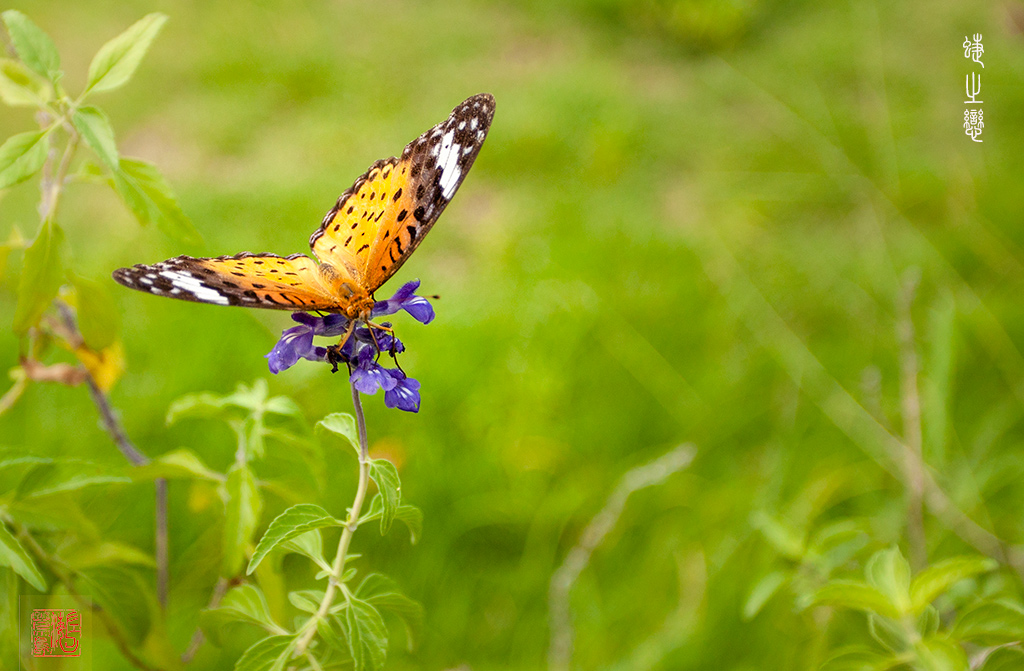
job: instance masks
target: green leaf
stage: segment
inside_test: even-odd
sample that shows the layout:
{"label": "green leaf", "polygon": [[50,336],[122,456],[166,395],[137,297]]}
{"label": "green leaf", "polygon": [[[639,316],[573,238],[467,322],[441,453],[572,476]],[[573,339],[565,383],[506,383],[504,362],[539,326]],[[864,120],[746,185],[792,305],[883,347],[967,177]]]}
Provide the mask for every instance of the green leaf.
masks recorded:
{"label": "green leaf", "polygon": [[254,551],[247,570],[247,574],[252,574],[263,559],[280,544],[314,529],[337,526],[343,526],[343,522],[332,517],[322,508],[313,504],[299,504],[286,510],[273,520]]}
{"label": "green leaf", "polygon": [[995,646],[1024,640],[1024,608],[1009,601],[986,601],[973,607],[962,614],[955,625],[954,634],[958,639],[969,641],[982,646]]}
{"label": "green leaf", "polygon": [[17,539],[4,524],[0,521],[0,566],[7,566],[41,592],[45,592],[48,588],[44,579],[32,558]]}
{"label": "green leaf", "polygon": [[86,143],[109,168],[116,170],[119,165],[119,156],[115,140],[114,131],[106,114],[97,107],[85,106],[75,110],[72,115],[72,123]]}
{"label": "green leaf", "polygon": [[369,466],[371,479],[376,483],[381,497],[382,509],[380,528],[381,535],[386,534],[395,519],[401,500],[401,486],[397,469],[391,462],[385,459],[371,459]]}
{"label": "green leaf", "polygon": [[819,671],[880,671],[897,668],[895,661],[891,655],[883,655],[873,649],[858,647],[850,647],[839,650],[822,664]]}
{"label": "green leaf", "polygon": [[775,571],[765,576],[755,585],[743,607],[742,615],[744,620],[748,621],[754,618],[768,601],[789,579],[787,572]]}
{"label": "green leaf", "polygon": [[912,581],[910,589],[910,596],[914,612],[918,612],[959,581],[977,574],[993,570],[998,566],[997,562],[989,558],[980,556],[957,556],[936,563],[924,570]]}
{"label": "green leaf", "polygon": [[60,69],[60,57],[55,45],[51,38],[25,15],[16,10],[8,10],[2,13],[3,20],[19,57],[24,64],[39,74],[52,79]]}
{"label": "green leaf", "polygon": [[294,636],[272,636],[258,642],[246,650],[236,663],[233,671],[281,671],[290,659],[294,648],[295,640]]}
{"label": "green leaf", "polygon": [[13,328],[16,333],[23,334],[32,326],[36,324],[57,294],[63,280],[67,254],[65,239],[62,229],[55,222],[47,221],[42,226],[31,246],[25,251],[23,265],[19,282],[18,299]]}
{"label": "green leaf", "polygon": [[94,351],[100,351],[112,345],[116,340],[120,325],[120,320],[117,308],[107,289],[99,283],[73,274],[68,277],[75,289],[78,315],[78,327],[87,346]]}
{"label": "green leaf", "polygon": [[909,564],[897,547],[894,546],[877,552],[868,560],[865,571],[868,583],[885,595],[901,616],[911,611],[910,585],[911,581],[911,569]]}
{"label": "green leaf", "polygon": [[812,602],[840,606],[852,609],[878,613],[887,617],[898,618],[900,614],[886,596],[876,588],[861,581],[843,580],[834,580],[821,587],[814,595]]}
{"label": "green leaf", "polygon": [[355,592],[356,596],[380,610],[384,610],[393,613],[401,619],[406,627],[407,639],[411,650],[422,626],[423,610],[420,604],[403,594],[397,584],[391,579],[379,573],[374,573],[366,576]]}
{"label": "green leaf", "polygon": [[[415,506],[403,504],[398,507],[394,518],[406,524],[410,533],[410,542],[415,545],[422,534],[423,516],[421,510]],[[359,520],[359,525],[381,518],[384,510],[383,497],[378,492],[372,500],[369,509]]]}
{"label": "green leaf", "polygon": [[180,419],[185,418],[220,418],[225,416],[226,403],[223,397],[207,392],[201,392],[185,395],[172,402],[168,410],[165,421],[168,426],[172,425]]}
{"label": "green leaf", "polygon": [[916,627],[919,634],[923,637],[933,636],[938,630],[940,623],[940,616],[938,610],[930,604],[923,609],[917,619]]}
{"label": "green leaf", "polygon": [[9,106],[43,107],[53,99],[53,89],[49,82],[28,68],[20,62],[10,59],[0,59],[0,99]]}
{"label": "green leaf", "polygon": [[317,612],[326,593],[321,590],[299,590],[288,593],[288,600],[298,609],[304,612],[312,614]]}
{"label": "green leaf", "polygon": [[113,173],[114,184],[117,191],[142,225],[153,223],[170,238],[188,244],[199,244],[202,239],[190,220],[181,209],[171,188],[155,166],[144,161],[122,157]]}
{"label": "green leaf", "polygon": [[1001,648],[994,651],[985,659],[984,665],[980,667],[979,671],[1018,671],[1024,667],[1024,651],[1019,647],[1012,647],[1010,648]]}
{"label": "green leaf", "polygon": [[92,486],[123,484],[131,482],[130,478],[113,471],[107,466],[83,460],[66,458],[48,460],[47,463],[38,465],[28,472],[18,486],[17,499],[37,499],[48,496],[58,495]]}
{"label": "green leaf", "polygon": [[273,634],[283,631],[273,620],[264,594],[256,585],[244,584],[231,589],[222,600],[218,608],[203,611],[200,615],[200,623],[203,630],[215,644],[220,645],[227,638],[221,634],[228,625],[240,623],[258,626]]}
{"label": "green leaf", "polygon": [[90,65],[85,93],[93,93],[117,88],[129,80],[149,48],[153,40],[167,19],[166,15],[151,12],[119,35],[102,46],[93,59]]}
{"label": "green leaf", "polygon": [[60,554],[62,561],[75,570],[99,566],[106,566],[119,563],[144,567],[151,569],[155,568],[155,562],[152,556],[133,546],[113,541],[101,541],[97,542],[79,541],[63,547]]}
{"label": "green leaf", "polygon": [[186,448],[181,448],[159,456],[146,464],[135,468],[130,471],[131,477],[136,480],[154,480],[159,478],[170,479],[196,479],[217,482],[224,481],[226,477],[208,468],[196,453]]}
{"label": "green leaf", "polygon": [[264,408],[267,413],[293,417],[303,419],[304,415],[300,406],[292,399],[286,396],[275,396],[266,401]]}
{"label": "green leaf", "polygon": [[872,637],[890,652],[900,653],[909,649],[910,643],[907,633],[899,623],[873,613],[868,614],[869,631]]}
{"label": "green leaf", "polygon": [[970,666],[964,650],[955,642],[941,638],[934,637],[920,641],[914,646],[919,668],[923,671],[970,671]]}
{"label": "green leaf", "polygon": [[152,622],[151,615],[155,606],[155,595],[151,586],[140,578],[133,570],[126,567],[110,566],[96,566],[77,572],[78,580],[82,581],[78,591],[90,595],[94,601],[111,615],[126,638],[134,646],[141,644],[149,632]]}
{"label": "green leaf", "polygon": [[226,511],[224,526],[224,550],[221,569],[223,577],[231,577],[236,575],[241,571],[247,550],[259,521],[262,508],[262,500],[252,472],[247,466],[236,463],[229,469],[226,482],[222,487]]}
{"label": "green leaf", "polygon": [[377,669],[382,668],[386,657],[388,640],[386,627],[378,610],[373,606],[357,598],[351,598],[348,606],[337,618],[345,635],[355,671],[361,671],[368,668]]}
{"label": "green leaf", "polygon": [[43,167],[49,148],[49,128],[39,131],[29,131],[12,136],[6,140],[0,148],[0,189],[6,188],[28,179]]}
{"label": "green leaf", "polygon": [[780,555],[797,561],[803,557],[805,550],[804,533],[782,520],[763,511],[755,511],[751,517],[751,524],[758,530]]}
{"label": "green leaf", "polygon": [[330,571],[330,566],[323,557],[323,551],[322,536],[319,529],[314,529],[298,535],[279,544],[278,550],[284,552],[292,552],[304,555],[312,560],[322,569]]}
{"label": "green leaf", "polygon": [[356,422],[353,416],[345,413],[333,413],[320,420],[315,426],[315,432],[318,434],[327,431],[346,439],[356,452],[358,459],[360,452],[358,434]]}

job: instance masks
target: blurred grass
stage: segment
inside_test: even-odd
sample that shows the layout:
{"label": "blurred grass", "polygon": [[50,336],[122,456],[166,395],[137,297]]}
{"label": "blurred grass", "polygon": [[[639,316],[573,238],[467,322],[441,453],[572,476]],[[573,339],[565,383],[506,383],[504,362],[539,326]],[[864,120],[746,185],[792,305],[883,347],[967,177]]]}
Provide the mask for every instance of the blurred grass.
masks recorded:
{"label": "blurred grass", "polygon": [[[752,509],[783,507],[817,478],[839,490],[812,515],[871,515],[876,543],[898,539],[903,490],[822,413],[820,392],[793,363],[796,341],[891,432],[900,433],[896,305],[903,273],[917,267],[923,279],[914,310],[923,355],[923,386],[933,390],[926,451],[963,508],[1011,540],[1021,541],[1024,490],[1020,486],[1023,312],[1020,201],[1024,53],[1013,17],[1020,3],[595,2],[204,3],[180,2],[30,2],[18,7],[56,37],[70,82],[80,84],[94,49],[147,11],[164,11],[172,17],[130,86],[104,97],[124,153],[155,162],[165,171],[207,244],[188,250],[134,224],[112,193],[72,186],[61,208],[78,273],[106,282],[112,268],[184,254],[296,253],[340,192],[375,159],[391,155],[469,95],[488,90],[498,99],[495,123],[476,167],[440,223],[393,284],[419,276],[426,294],[439,293],[438,320],[425,329],[404,319],[396,326],[410,350],[402,365],[423,383],[423,409],[416,417],[390,411],[371,398],[368,421],[374,446],[401,462],[404,494],[426,512],[424,540],[412,549],[400,535],[356,537],[357,550],[426,605],[426,632],[412,655],[392,646],[393,668],[536,669],[545,657],[547,579],[622,472],[688,439],[701,449],[691,471],[637,497],[574,591],[581,668],[730,668],[808,668],[818,652],[808,617],[777,604],[755,621],[742,622],[740,608],[755,578],[767,571],[774,557],[748,523]],[[229,462],[234,444],[228,430],[198,421],[164,428],[166,406],[182,394],[269,376],[263,358],[288,320],[283,316],[172,302],[117,289],[129,370],[112,395],[132,437],[148,455],[190,445],[217,467]],[[0,446],[108,461],[116,456],[82,390],[36,385],[0,421]],[[89,510],[98,526],[123,541],[150,548],[151,498],[143,486],[97,493]],[[295,396],[311,420],[348,406],[346,381],[320,367],[300,366],[270,380],[273,392]],[[985,143],[972,144],[961,130],[962,34],[985,33]],[[172,554],[184,568],[217,548],[217,531],[174,527],[176,515],[217,516],[208,492],[172,486]],[[183,649],[216,576],[187,575],[173,567],[171,638]],[[34,232],[34,191],[24,186],[1,196],[0,239],[14,226]],[[339,515],[350,498],[352,462],[339,452],[324,497]],[[11,320],[18,265],[12,259],[0,297],[0,320]],[[786,325],[775,332],[742,288],[748,282]],[[18,342],[0,331],[0,369],[17,364]],[[20,111],[0,117],[4,137],[26,127],[32,118]],[[220,668],[216,651],[206,649],[196,668]]]}

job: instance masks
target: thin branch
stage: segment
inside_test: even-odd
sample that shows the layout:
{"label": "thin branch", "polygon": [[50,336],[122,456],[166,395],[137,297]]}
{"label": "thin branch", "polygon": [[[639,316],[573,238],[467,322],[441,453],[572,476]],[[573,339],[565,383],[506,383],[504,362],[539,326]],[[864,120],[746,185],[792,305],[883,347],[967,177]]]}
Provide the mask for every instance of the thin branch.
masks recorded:
{"label": "thin branch", "polygon": [[548,655],[548,666],[550,671],[568,671],[572,657],[574,633],[569,602],[569,592],[581,573],[587,566],[594,551],[614,528],[620,517],[629,496],[641,489],[659,484],[673,474],[688,466],[692,462],[696,450],[691,444],[679,446],[655,460],[632,469],[623,476],[600,512],[591,520],[578,541],[552,576],[549,586],[549,623],[551,634]]}
{"label": "thin branch", "polygon": [[911,309],[920,275],[917,271],[906,274],[899,301],[898,328],[901,348],[900,369],[901,409],[902,413],[904,453],[908,514],[908,538],[911,562],[919,571],[927,564],[927,542],[924,526],[924,476],[925,466],[923,457],[920,397],[918,383],[919,368],[915,340],[915,333]]}
{"label": "thin branch", "polygon": [[326,592],[316,613],[306,622],[302,636],[298,640],[295,650],[296,657],[303,656],[317,631],[317,624],[327,616],[344,573],[348,549],[353,535],[357,528],[362,506],[368,489],[370,460],[368,454],[368,444],[365,420],[358,391],[351,385],[351,391],[358,429],[360,453],[359,462],[359,480],[355,497],[340,538],[338,549],[332,567]]}

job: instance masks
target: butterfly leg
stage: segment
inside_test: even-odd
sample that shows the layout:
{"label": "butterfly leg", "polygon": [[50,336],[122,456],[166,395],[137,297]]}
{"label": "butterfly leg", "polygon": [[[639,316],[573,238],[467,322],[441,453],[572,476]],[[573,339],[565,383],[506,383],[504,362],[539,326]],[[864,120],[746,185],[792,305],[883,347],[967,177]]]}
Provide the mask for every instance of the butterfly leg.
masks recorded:
{"label": "butterfly leg", "polygon": [[356,326],[356,320],[350,320],[347,329],[336,345],[327,346],[327,361],[333,365],[332,372],[338,372],[338,363],[344,361],[341,354],[342,349],[352,335]]}

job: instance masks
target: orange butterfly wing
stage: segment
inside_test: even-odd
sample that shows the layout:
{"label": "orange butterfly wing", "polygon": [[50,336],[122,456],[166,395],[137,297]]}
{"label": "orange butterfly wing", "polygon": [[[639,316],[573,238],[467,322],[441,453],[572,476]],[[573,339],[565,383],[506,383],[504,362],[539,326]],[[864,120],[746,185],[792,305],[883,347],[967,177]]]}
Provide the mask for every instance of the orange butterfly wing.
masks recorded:
{"label": "orange butterfly wing", "polygon": [[345,269],[366,292],[372,293],[391,277],[411,255],[451,200],[479,153],[493,118],[495,103],[491,94],[479,94],[468,99],[455,108],[449,117],[407,145],[400,157],[378,161],[343,194],[310,240],[311,249],[321,261]]}
{"label": "orange butterfly wing", "polygon": [[323,278],[322,271],[315,261],[302,254],[282,257],[271,254],[252,254],[247,252],[232,257],[200,258],[181,256],[151,265],[138,264],[132,267],[119,269],[113,273],[114,280],[127,287],[179,299],[215,304],[286,310],[316,310],[335,311],[339,308],[338,301]]}

